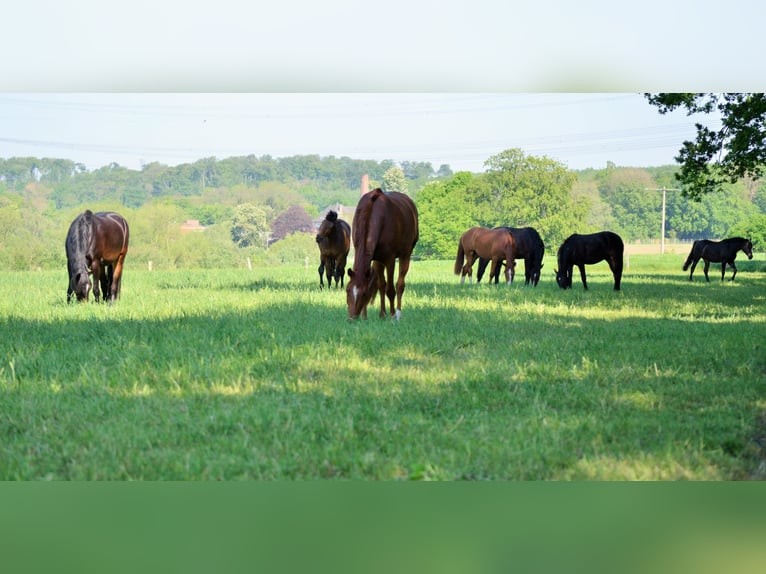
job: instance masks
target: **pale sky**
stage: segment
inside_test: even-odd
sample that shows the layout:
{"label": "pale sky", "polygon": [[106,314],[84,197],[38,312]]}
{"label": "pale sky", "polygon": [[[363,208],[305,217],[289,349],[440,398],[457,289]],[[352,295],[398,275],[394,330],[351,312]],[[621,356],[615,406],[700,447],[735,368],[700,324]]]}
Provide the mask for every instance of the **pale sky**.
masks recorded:
{"label": "pale sky", "polygon": [[684,139],[693,138],[693,119],[680,113],[662,117],[639,93],[665,91],[764,91],[766,74],[762,35],[766,4],[749,0],[623,3],[606,0],[511,2],[507,0],[389,0],[383,4],[350,0],[256,2],[236,0],[196,3],[179,0],[115,2],[96,0],[33,0],[4,6],[0,50],[0,157],[22,156],[61,157],[83,163],[91,170],[113,162],[132,168],[155,161],[173,165],[208,157],[313,154],[400,161],[425,161],[459,170],[482,171],[486,158],[515,146],[532,155],[546,155],[574,169],[604,167],[608,161],[627,166],[671,165]]}
{"label": "pale sky", "polygon": [[358,159],[431,162],[435,170],[447,163],[454,170],[483,171],[484,160],[508,148],[520,148],[527,154],[552,158],[573,169],[604,168],[608,160],[622,166],[652,166],[672,164],[683,140],[694,137],[694,120],[681,112],[663,116],[638,93],[607,93],[481,94],[473,93],[375,94],[364,93],[204,94],[172,93],[168,94],[0,93],[0,157],[28,156],[65,158],[84,164],[91,170],[113,162],[134,169],[155,161],[170,165],[192,162],[205,157],[222,158],[247,155],[282,157],[301,154],[345,156]]}

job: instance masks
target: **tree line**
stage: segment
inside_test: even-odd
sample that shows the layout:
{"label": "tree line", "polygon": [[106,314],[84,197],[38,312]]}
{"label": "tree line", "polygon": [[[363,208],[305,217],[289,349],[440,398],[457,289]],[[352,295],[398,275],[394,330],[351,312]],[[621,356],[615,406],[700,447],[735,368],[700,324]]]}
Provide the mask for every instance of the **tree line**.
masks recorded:
{"label": "tree line", "polygon": [[[242,267],[248,259],[252,264],[295,263],[314,259],[317,251],[313,238],[313,220],[335,205],[354,206],[358,200],[361,177],[368,174],[371,185],[410,193],[420,212],[421,236],[413,256],[421,258],[453,258],[460,233],[472,225],[535,226],[551,251],[569,234],[611,229],[628,241],[660,239],[662,188],[674,189],[678,167],[630,168],[607,164],[606,168],[573,171],[551,158],[530,156],[519,149],[509,149],[487,159],[482,173],[454,172],[445,164],[436,169],[429,163],[360,160],[320,156],[209,158],[172,167],[153,162],[135,171],[115,164],[91,171],[71,160],[39,158],[0,159],[0,271],[66,267],[63,244],[69,224],[84,209],[119,211],[131,224],[131,245],[127,264],[152,264],[157,269],[176,267]],[[745,176],[695,200],[673,191],[667,191],[667,236],[672,239],[720,238],[734,234],[751,235],[757,250],[766,248],[766,184],[761,180]],[[188,219],[198,220],[205,229],[203,233],[184,233],[180,226]]]}

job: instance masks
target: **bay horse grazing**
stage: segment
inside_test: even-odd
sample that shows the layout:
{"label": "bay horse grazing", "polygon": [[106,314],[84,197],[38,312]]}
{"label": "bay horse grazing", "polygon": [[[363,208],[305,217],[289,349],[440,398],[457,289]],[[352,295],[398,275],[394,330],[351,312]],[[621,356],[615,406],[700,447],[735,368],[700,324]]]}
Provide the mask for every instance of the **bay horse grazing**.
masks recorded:
{"label": "bay horse grazing", "polygon": [[559,248],[557,256],[559,269],[555,270],[557,283],[564,290],[572,287],[573,265],[579,268],[584,289],[588,289],[584,265],[595,264],[606,259],[614,278],[614,290],[619,291],[623,267],[624,244],[620,236],[607,230],[597,233],[585,235],[574,234],[569,236]]}
{"label": "bay horse grazing", "polygon": [[[512,234],[514,241],[514,255],[515,259],[524,259],[525,265],[525,285],[531,284],[536,287],[540,278],[545,248],[542,240],[538,232],[533,227],[515,228],[504,226],[495,229],[505,229]],[[477,272],[477,284],[481,279],[490,260],[480,257]],[[494,277],[495,284],[498,282],[500,269],[498,268]],[[515,274],[512,271],[511,277],[512,281]],[[490,281],[494,278],[490,276]]]}
{"label": "bay horse grazing", "polygon": [[462,234],[460,239],[454,267],[454,273],[461,276],[461,283],[464,283],[466,274],[472,282],[472,266],[475,258],[484,258],[492,262],[490,273],[490,281],[494,278],[496,283],[498,281],[500,268],[504,259],[506,263],[506,283],[511,284],[515,266],[515,244],[513,235],[505,229],[491,229],[483,227],[472,227]]}
{"label": "bay horse grazing", "polygon": [[318,270],[320,281],[320,289],[324,288],[323,276],[326,272],[328,288],[332,286],[332,278],[335,278],[335,287],[344,285],[344,277],[347,258],[350,247],[351,228],[347,222],[338,218],[338,214],[331,210],[327,214],[319,227],[315,238],[320,252],[320,264]]}
{"label": "bay horse grazing", "polygon": [[733,271],[730,281],[734,281],[737,271],[734,261],[738,251],[742,250],[749,259],[753,258],[751,240],[740,237],[733,237],[721,241],[703,240],[694,241],[691,251],[683,266],[684,272],[691,266],[689,278],[691,282],[694,270],[700,258],[704,259],[704,272],[705,278],[709,282],[708,273],[710,262],[722,263],[722,273],[721,280],[723,281],[727,264]]}
{"label": "bay horse grazing", "polygon": [[[400,192],[383,192],[379,187],[361,196],[356,208],[352,223],[352,238],[355,253],[353,267],[347,271],[350,279],[346,288],[349,319],[367,318],[367,306],[379,290],[381,303],[380,318],[386,317],[385,296],[389,299],[390,315],[398,320],[401,316],[401,301],[405,286],[405,277],[409,268],[412,251],[419,238],[418,211],[412,199]],[[399,262],[398,277],[395,286],[393,279],[396,258]],[[396,310],[394,306],[394,296],[396,296]]]}
{"label": "bay horse grazing", "polygon": [[[123,265],[128,250],[129,236],[129,227],[127,221],[120,215],[114,212],[94,212],[87,210],[75,218],[70,226],[65,243],[67,257],[69,280],[67,295],[67,303],[75,294],[77,301],[87,301],[91,287],[96,301],[100,302],[100,287],[105,299],[112,303],[119,298]],[[93,276],[93,282],[88,278],[91,272]]]}

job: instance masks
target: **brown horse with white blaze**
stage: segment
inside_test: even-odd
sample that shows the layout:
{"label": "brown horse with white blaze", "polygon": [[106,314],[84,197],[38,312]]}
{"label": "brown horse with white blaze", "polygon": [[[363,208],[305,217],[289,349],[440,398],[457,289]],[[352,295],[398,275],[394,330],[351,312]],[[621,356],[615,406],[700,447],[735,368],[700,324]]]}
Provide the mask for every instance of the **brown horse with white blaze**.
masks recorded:
{"label": "brown horse with white blaze", "polygon": [[[348,269],[347,300],[349,318],[367,317],[367,306],[379,290],[381,303],[380,318],[386,317],[385,297],[389,299],[390,315],[398,320],[401,316],[401,301],[405,286],[405,277],[409,269],[412,251],[419,237],[418,212],[413,200],[401,192],[383,192],[379,187],[361,196],[355,211],[352,223],[352,240],[354,248],[354,260],[352,269]],[[395,263],[398,258],[399,262],[398,278],[395,285],[393,279]],[[393,300],[396,295],[396,308]]]}
{"label": "brown horse with white blaze", "polygon": [[483,258],[491,261],[490,278],[499,276],[499,268],[504,259],[506,263],[506,283],[511,284],[515,267],[515,247],[513,234],[504,228],[493,229],[482,227],[473,227],[464,232],[460,239],[454,267],[454,273],[461,276],[461,283],[465,282],[465,277],[469,276],[469,282],[472,282],[472,264],[478,258]]}

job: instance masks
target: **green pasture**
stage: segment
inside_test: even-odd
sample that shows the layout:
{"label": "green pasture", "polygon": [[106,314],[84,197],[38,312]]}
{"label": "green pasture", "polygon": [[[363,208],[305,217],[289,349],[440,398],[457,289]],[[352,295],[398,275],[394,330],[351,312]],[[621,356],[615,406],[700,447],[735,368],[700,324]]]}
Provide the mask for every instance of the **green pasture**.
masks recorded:
{"label": "green pasture", "polygon": [[590,289],[584,292],[576,272],[573,290],[561,291],[553,280],[554,260],[547,257],[539,287],[524,287],[521,263],[514,285],[460,285],[449,261],[413,261],[399,321],[379,320],[374,309],[367,321],[347,321],[344,290],[319,290],[316,265],[212,271],[148,271],[126,262],[122,298],[116,305],[66,304],[66,270],[0,274],[0,479],[206,480],[211,479],[381,479],[491,480],[520,479],[714,480],[766,478],[766,262],[762,253],[752,261],[739,257],[737,281],[720,283],[720,265],[713,265],[709,284],[698,267],[693,283],[681,269],[685,255],[631,255],[620,292],[614,292],[607,264],[587,267]]}

